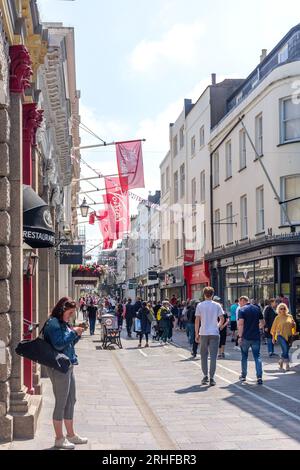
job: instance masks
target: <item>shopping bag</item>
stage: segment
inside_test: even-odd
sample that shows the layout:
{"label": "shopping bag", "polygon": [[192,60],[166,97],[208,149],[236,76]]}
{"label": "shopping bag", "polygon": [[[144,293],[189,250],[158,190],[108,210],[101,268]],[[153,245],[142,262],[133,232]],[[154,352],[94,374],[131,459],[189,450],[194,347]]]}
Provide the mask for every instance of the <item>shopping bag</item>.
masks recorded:
{"label": "shopping bag", "polygon": [[137,318],[135,318],[135,332],[140,332],[141,330],[141,320]]}

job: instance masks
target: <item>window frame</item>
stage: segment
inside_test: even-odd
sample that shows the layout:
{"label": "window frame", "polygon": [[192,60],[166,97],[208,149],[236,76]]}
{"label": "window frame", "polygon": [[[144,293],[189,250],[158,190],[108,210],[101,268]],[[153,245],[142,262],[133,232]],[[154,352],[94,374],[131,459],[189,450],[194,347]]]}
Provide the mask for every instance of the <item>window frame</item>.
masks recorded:
{"label": "window frame", "polygon": [[[173,193],[174,198],[174,202],[177,203],[179,199],[179,186],[178,175],[178,171],[179,170],[175,171],[173,175],[174,189],[174,195]],[[175,177],[176,174],[176,179]]]}
{"label": "window frame", "polygon": [[[206,183],[205,178],[206,180],[205,170],[202,170],[200,173],[200,201],[201,203],[205,203],[206,199]],[[203,178],[202,176],[203,174]]]}
{"label": "window frame", "polygon": [[[231,139],[227,141],[225,145],[225,153],[226,171],[226,180],[232,177],[232,143]],[[228,149],[230,148],[230,153],[228,153]]]}
{"label": "window frame", "polygon": [[[213,155],[213,189],[214,189],[219,186],[220,182],[220,162],[219,153],[217,150]],[[217,165],[216,163],[217,161]],[[216,170],[217,168],[217,172]]]}
{"label": "window frame", "polygon": [[204,147],[205,145],[205,127],[203,124],[200,128],[199,132],[200,148],[200,149]]}
{"label": "window frame", "polygon": [[[256,188],[256,229],[257,233],[261,233],[265,231],[265,203],[264,190],[264,186],[262,185]],[[261,199],[261,195],[262,193],[262,197]],[[262,206],[261,204],[262,201]],[[262,218],[261,216],[262,213]]]}
{"label": "window frame", "polygon": [[[232,202],[226,204],[226,218],[227,228],[226,232],[227,244],[233,243],[233,206]],[[229,214],[228,208],[230,207],[231,209],[231,213]]]}
{"label": "window frame", "polygon": [[[261,111],[255,118],[255,147],[257,152],[260,157],[263,156],[263,114]],[[261,126],[259,126],[259,122],[261,122]],[[260,130],[262,132],[259,134]],[[256,154],[255,157],[256,158],[257,158]]]}
{"label": "window frame", "polygon": [[[247,152],[246,137],[246,133],[244,129],[240,129],[239,134],[239,171],[241,171],[247,167]],[[244,164],[243,166],[241,165]]]}
{"label": "window frame", "polygon": [[[290,179],[291,178],[299,178],[299,183],[300,181],[300,173],[296,173],[296,174],[281,176],[280,180],[281,200],[286,200],[286,180]],[[281,222],[283,226],[288,226],[288,222],[284,211],[282,207],[281,212]],[[293,224],[300,224],[300,220],[298,221],[291,220],[292,225]],[[287,212],[288,210],[288,205],[284,203],[284,207],[285,205]]]}
{"label": "window frame", "polygon": [[[292,101],[292,97],[290,96],[288,97],[282,98],[281,97],[279,107],[280,105],[280,114],[279,112],[280,120],[280,144],[285,144],[289,143],[298,142],[300,141],[300,133],[299,136],[293,139],[286,139],[286,134],[285,123],[294,119],[290,119],[286,121],[284,114],[284,103],[288,101]],[[299,119],[300,119],[300,114],[299,118],[293,120]]]}
{"label": "window frame", "polygon": [[[240,197],[240,221],[241,227],[240,232],[241,238],[242,240],[248,238],[249,233],[248,220],[248,203],[247,196],[246,194]],[[244,203],[245,200],[245,205]]]}

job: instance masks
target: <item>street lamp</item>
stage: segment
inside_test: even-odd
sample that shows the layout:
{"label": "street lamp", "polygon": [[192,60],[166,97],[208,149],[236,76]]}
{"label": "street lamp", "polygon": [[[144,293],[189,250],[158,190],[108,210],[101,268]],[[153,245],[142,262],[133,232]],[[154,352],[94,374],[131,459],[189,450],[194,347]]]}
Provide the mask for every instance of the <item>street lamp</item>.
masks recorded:
{"label": "street lamp", "polygon": [[88,213],[89,207],[85,198],[84,197],[82,204],[80,206],[81,215],[83,218],[87,217]]}
{"label": "street lamp", "polygon": [[30,246],[25,243],[23,245],[23,274],[27,277],[25,278],[29,279],[35,275],[38,260],[39,256],[35,254]]}
{"label": "street lamp", "polygon": [[151,254],[154,255],[156,250],[160,250],[159,244],[158,240],[157,242],[153,242],[151,246],[150,247]]}

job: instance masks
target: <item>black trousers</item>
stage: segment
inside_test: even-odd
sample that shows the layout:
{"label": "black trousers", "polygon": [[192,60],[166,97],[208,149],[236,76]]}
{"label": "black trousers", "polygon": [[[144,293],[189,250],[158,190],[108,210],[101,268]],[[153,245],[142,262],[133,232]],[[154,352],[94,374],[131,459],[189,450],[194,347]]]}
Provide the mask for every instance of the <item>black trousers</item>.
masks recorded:
{"label": "black trousers", "polygon": [[133,323],[133,319],[132,317],[128,317],[127,319],[126,317],[126,327],[128,336],[131,336],[132,325]]}

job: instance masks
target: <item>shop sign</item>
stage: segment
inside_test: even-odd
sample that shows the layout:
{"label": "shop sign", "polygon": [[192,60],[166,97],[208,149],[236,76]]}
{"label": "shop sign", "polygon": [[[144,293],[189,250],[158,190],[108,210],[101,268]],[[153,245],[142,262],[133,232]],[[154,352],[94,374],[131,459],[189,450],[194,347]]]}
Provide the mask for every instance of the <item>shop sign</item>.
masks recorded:
{"label": "shop sign", "polygon": [[151,281],[156,280],[158,279],[158,275],[157,271],[149,271],[148,274],[148,280]]}
{"label": "shop sign", "polygon": [[59,250],[60,252],[60,264],[64,265],[77,264],[82,264],[83,260],[83,245],[61,245]]}

